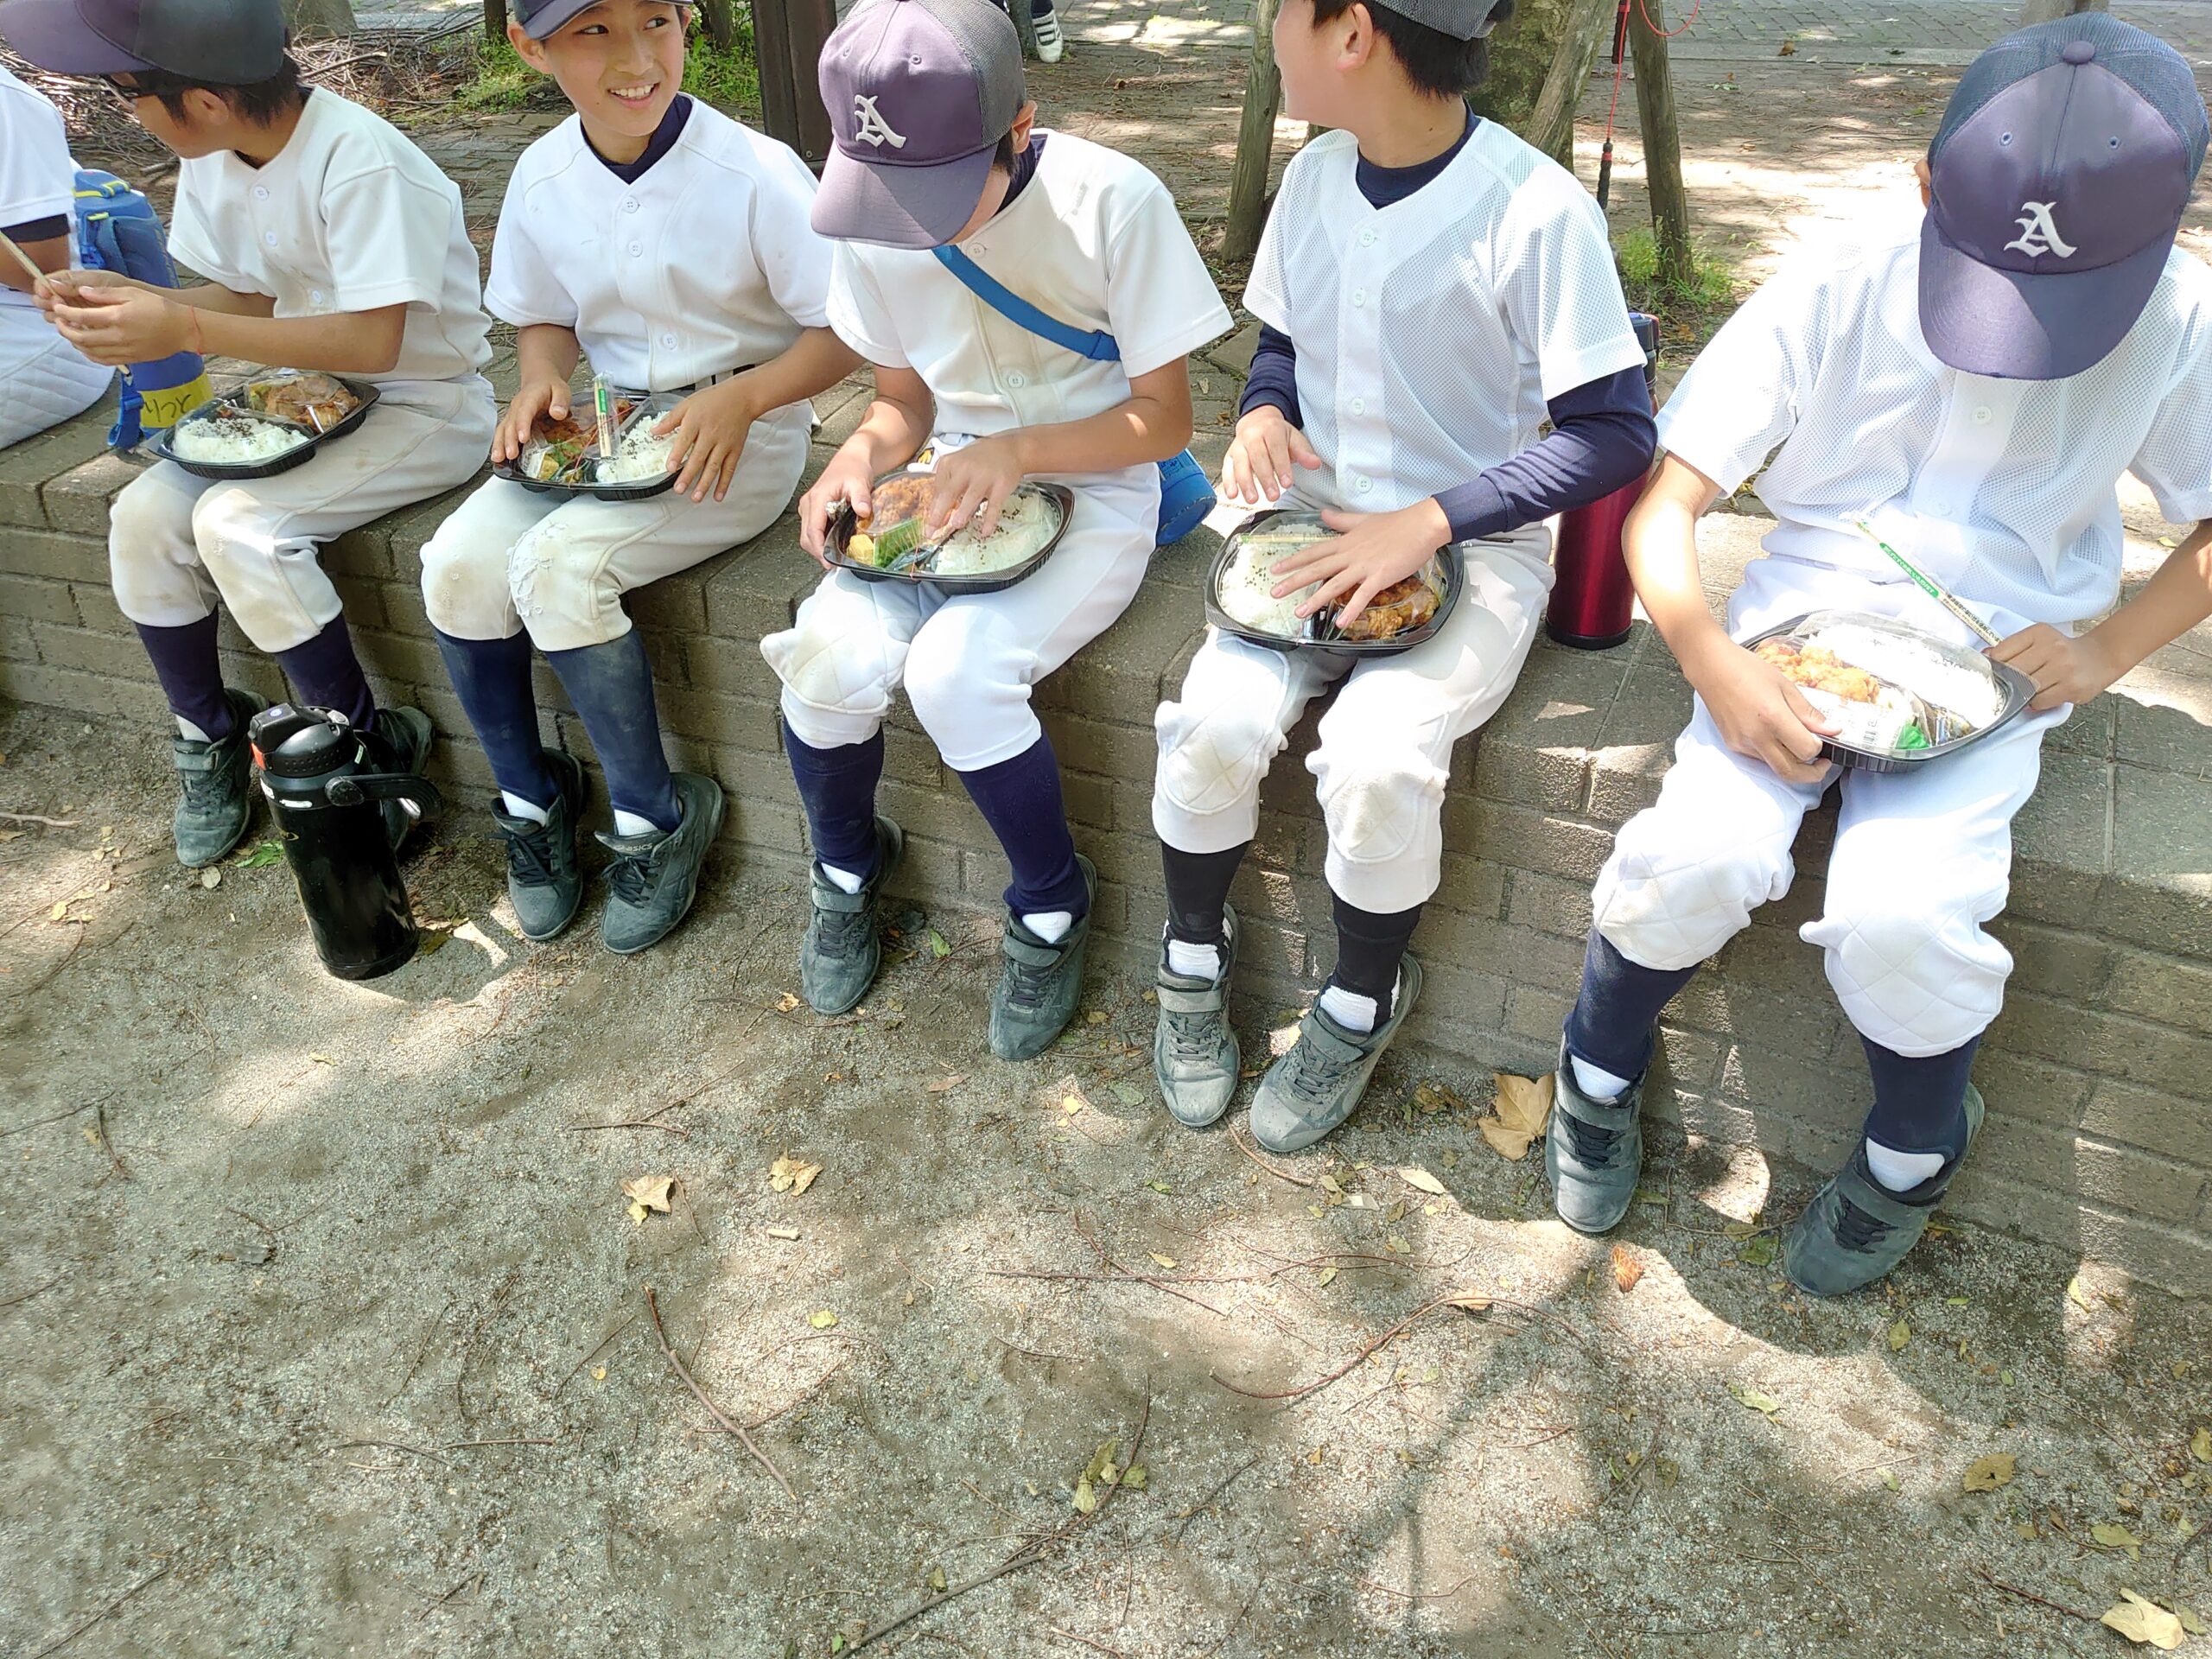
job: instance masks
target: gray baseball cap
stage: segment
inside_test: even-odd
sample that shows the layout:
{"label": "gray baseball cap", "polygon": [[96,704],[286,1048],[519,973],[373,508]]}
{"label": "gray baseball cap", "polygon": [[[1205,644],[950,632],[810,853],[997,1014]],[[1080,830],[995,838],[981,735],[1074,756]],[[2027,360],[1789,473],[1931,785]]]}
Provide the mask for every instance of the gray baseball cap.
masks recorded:
{"label": "gray baseball cap", "polygon": [[1923,229],[1918,306],[1923,334],[1938,359],[1965,372],[2045,381],[2078,374],[2110,354],[2143,314],[2162,273],[2208,145],[2208,112],[2186,61],[2157,37],[2101,13],[2087,13],[2022,29],[1993,45],[1964,72],[1929,151],[1930,205]]}
{"label": "gray baseball cap", "polygon": [[280,0],[10,0],[0,7],[0,35],[22,56],[42,69],[62,74],[92,76],[161,71],[186,79],[225,86],[251,85],[276,75],[283,63],[288,34]]}
{"label": "gray baseball cap", "polygon": [[819,66],[819,86],[836,137],[810,213],[817,232],[837,238],[912,248],[940,246],[963,228],[982,196],[998,142],[1010,130],[1027,101],[1019,40],[1008,15],[988,0],[871,0],[838,28],[825,43]]}
{"label": "gray baseball cap", "polygon": [[1452,38],[1464,41],[1484,37],[1514,13],[1513,0],[1380,0],[1390,10]]}

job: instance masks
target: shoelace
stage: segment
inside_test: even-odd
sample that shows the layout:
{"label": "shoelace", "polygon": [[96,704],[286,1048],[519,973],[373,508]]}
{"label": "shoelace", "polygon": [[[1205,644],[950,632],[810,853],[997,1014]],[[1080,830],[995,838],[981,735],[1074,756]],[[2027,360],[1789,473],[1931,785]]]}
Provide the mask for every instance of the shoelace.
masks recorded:
{"label": "shoelace", "polygon": [[1220,1050],[1219,1030],[1220,1014],[1193,1012],[1169,1012],[1166,1017],[1168,1042],[1172,1059],[1177,1063],[1200,1064],[1216,1059]]}
{"label": "shoelace", "polygon": [[226,767],[208,770],[181,772],[181,791],[187,804],[196,810],[221,804],[232,792],[230,770]]}
{"label": "shoelace", "polygon": [[1836,1226],[1836,1240],[1845,1250],[1859,1253],[1869,1252],[1884,1241],[1891,1229],[1890,1224],[1871,1215],[1845,1199],[1840,1201],[1841,1213]]}
{"label": "shoelace", "polygon": [[1624,1132],[1591,1123],[1560,1111],[1555,1115],[1563,1119],[1577,1160],[1586,1166],[1595,1168],[1609,1167]]}
{"label": "shoelace", "polygon": [[1359,1062],[1357,1054],[1340,1056],[1321,1054],[1318,1045],[1300,1040],[1290,1050],[1285,1079],[1287,1090],[1301,1101],[1319,1104],[1337,1092],[1344,1080]]}
{"label": "shoelace", "polygon": [[1058,963],[1038,968],[1007,957],[1005,960],[1002,983],[1006,991],[1006,1000],[1010,1005],[1033,1009],[1042,1006],[1058,966]]}
{"label": "shoelace", "polygon": [[819,954],[840,960],[861,955],[874,931],[875,918],[872,906],[855,911],[816,910],[813,916],[814,942]]}
{"label": "shoelace", "polygon": [[658,884],[651,852],[651,850],[618,855],[607,868],[607,877],[609,887],[625,904],[640,906],[651,898]]}
{"label": "shoelace", "polygon": [[556,879],[552,864],[554,847],[548,826],[532,824],[527,829],[510,829],[499,825],[498,832],[507,843],[507,859],[510,879],[527,887],[550,886]]}

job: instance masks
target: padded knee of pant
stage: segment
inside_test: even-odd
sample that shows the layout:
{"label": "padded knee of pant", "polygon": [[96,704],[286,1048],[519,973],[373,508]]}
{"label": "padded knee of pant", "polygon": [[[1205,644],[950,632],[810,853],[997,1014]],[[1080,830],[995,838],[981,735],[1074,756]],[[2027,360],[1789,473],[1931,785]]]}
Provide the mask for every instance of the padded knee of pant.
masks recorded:
{"label": "padded knee of pant", "polygon": [[1770,849],[1728,839],[1726,830],[1702,816],[1665,813],[1655,809],[1640,813],[1623,827],[1600,880],[1613,887],[1640,890],[1682,905],[1750,912],[1771,900],[1792,868],[1787,843]]}
{"label": "padded knee of pant", "polygon": [[505,582],[518,614],[534,637],[544,632],[555,650],[600,644],[620,636],[626,626],[619,585],[610,577],[600,543],[581,541],[557,515],[527,531],[507,553]]}
{"label": "padded knee of pant", "polygon": [[1270,761],[1285,741],[1260,709],[1252,705],[1201,708],[1189,702],[1169,702],[1158,706],[1154,720],[1159,755],[1155,787],[1169,803],[1185,812],[1207,813],[1223,810],[1257,792]]}
{"label": "padded knee of pant", "polygon": [[265,526],[265,513],[257,499],[243,487],[218,486],[205,492],[194,505],[191,518],[193,537],[203,564],[218,575],[235,567],[241,553],[265,537],[256,533]]}
{"label": "padded knee of pant", "polygon": [[[109,542],[111,583],[116,601],[127,616],[142,615],[175,587],[176,564],[192,562],[188,548],[192,530],[185,497],[143,477],[124,489],[111,505]],[[150,582],[141,573],[152,573],[157,579]]]}
{"label": "padded knee of pant", "polygon": [[[980,711],[1027,704],[1028,689],[1021,675],[1022,653],[985,611],[970,609],[939,612],[922,626],[911,644],[905,665],[905,687],[917,719],[943,748],[950,733],[971,728]],[[987,747],[957,742],[954,748]]]}
{"label": "padded knee of pant", "polygon": [[428,618],[443,632],[462,639],[504,637],[510,590],[507,560],[495,545],[481,543],[470,546],[463,537],[447,534],[454,521],[450,520],[421,549],[422,588]]}
{"label": "padded knee of pant", "polygon": [[1440,810],[1448,775],[1419,750],[1396,748],[1385,742],[1347,757],[1326,747],[1317,751],[1309,764],[1317,776],[1319,798],[1328,829],[1332,850],[1353,862],[1375,862],[1397,857],[1413,845],[1426,815]]}

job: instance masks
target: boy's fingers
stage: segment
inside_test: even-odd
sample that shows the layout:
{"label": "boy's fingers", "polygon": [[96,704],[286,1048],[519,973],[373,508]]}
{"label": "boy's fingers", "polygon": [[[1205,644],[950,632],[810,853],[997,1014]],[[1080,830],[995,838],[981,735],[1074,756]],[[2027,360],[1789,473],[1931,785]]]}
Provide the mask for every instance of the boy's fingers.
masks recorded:
{"label": "boy's fingers", "polygon": [[1794,684],[1785,680],[1783,684],[1785,701],[1790,712],[1804,728],[1804,745],[1793,744],[1808,760],[1817,754],[1819,747],[1818,735],[1833,735],[1837,728],[1834,722],[1814,708]]}

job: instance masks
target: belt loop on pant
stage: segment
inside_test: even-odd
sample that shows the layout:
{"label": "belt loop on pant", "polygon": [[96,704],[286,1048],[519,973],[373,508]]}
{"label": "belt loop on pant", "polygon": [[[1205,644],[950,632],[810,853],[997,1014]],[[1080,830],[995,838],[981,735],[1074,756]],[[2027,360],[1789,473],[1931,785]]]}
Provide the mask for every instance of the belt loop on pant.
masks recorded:
{"label": "belt loop on pant", "polygon": [[759,366],[753,364],[747,364],[727,370],[717,372],[684,386],[668,389],[658,393],[627,388],[614,388],[618,394],[636,402],[654,396],[688,397],[736,378]]}

